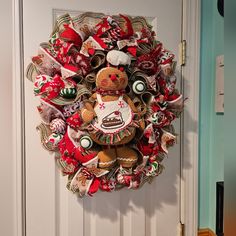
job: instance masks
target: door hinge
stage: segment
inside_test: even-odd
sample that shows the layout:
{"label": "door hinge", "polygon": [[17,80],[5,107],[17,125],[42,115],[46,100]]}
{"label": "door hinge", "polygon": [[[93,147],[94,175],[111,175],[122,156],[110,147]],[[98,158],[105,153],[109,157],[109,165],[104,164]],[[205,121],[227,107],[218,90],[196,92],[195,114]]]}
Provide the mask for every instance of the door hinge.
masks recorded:
{"label": "door hinge", "polygon": [[179,61],[181,66],[184,66],[186,63],[186,40],[182,40],[179,45]]}
{"label": "door hinge", "polygon": [[178,229],[178,236],[185,236],[185,225],[181,222],[179,222]]}

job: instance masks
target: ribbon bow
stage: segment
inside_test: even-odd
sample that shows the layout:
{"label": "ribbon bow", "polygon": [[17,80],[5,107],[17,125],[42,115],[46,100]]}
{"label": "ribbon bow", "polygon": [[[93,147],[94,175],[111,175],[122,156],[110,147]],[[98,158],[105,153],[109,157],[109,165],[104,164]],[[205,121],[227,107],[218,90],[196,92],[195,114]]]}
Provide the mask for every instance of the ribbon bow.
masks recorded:
{"label": "ribbon bow", "polygon": [[100,182],[99,178],[109,172],[108,170],[104,170],[97,167],[98,165],[98,156],[95,156],[94,158],[85,163],[82,163],[82,165],[73,178],[70,184],[70,190],[73,192],[79,191],[79,195],[82,197],[85,195],[91,195],[96,192],[99,188]]}

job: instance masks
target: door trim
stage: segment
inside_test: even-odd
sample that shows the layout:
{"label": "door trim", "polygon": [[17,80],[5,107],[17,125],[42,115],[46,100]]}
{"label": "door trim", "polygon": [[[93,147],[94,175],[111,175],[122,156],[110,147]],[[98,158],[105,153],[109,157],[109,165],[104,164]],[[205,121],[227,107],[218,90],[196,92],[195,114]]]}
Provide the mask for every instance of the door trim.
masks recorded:
{"label": "door trim", "polygon": [[[182,38],[187,41],[187,59],[186,64],[183,68],[182,72],[183,76],[184,96],[189,98],[185,104],[185,111],[182,116],[183,121],[182,123],[183,141],[182,154],[181,189],[181,222],[185,224],[185,236],[197,235],[198,221],[198,121],[199,99],[199,67],[200,45],[200,1],[190,0],[183,0],[183,31]],[[15,236],[26,236],[26,187],[25,158],[24,103],[24,80],[23,49],[23,0],[12,0],[13,6],[13,14],[12,18],[13,22],[13,98],[13,139],[14,177],[15,206],[16,224]]]}
{"label": "door trim", "polygon": [[184,144],[182,152],[183,155],[182,160],[182,167],[181,180],[182,184],[181,191],[181,202],[182,200],[181,208],[181,220],[185,225],[185,235],[188,236],[197,235],[198,227],[198,147],[198,137],[199,105],[199,91],[200,79],[199,75],[200,69],[200,23],[201,10],[200,1],[190,0],[183,0],[183,27],[182,25],[183,32],[182,39],[187,41],[186,52],[186,64],[182,69],[184,92],[184,97],[189,99],[185,102],[185,110],[183,114],[183,142]]}
{"label": "door trim", "polygon": [[24,66],[23,37],[23,0],[12,0],[12,10],[13,38],[12,43],[13,54],[12,58],[13,58],[12,64],[13,76],[12,80],[13,102],[12,106],[13,112],[13,152],[14,174],[14,190],[15,206],[14,204],[15,222],[14,236],[26,236],[26,189],[25,156],[25,134],[24,129],[25,125],[24,120],[25,116],[24,107]]}

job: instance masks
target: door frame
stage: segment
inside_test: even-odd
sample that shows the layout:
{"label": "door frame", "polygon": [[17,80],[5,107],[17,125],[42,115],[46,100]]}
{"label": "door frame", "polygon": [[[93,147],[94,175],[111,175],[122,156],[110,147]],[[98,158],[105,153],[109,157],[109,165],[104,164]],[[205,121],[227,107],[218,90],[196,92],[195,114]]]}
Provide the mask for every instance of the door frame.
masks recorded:
{"label": "door frame", "polygon": [[201,20],[201,1],[191,0],[183,0],[183,26],[182,39],[186,41],[186,64],[182,69],[184,91],[185,91],[184,96],[189,99],[185,102],[185,110],[183,114],[182,121],[183,143],[188,144],[183,146],[182,151],[183,155],[182,162],[182,167],[181,180],[183,187],[181,187],[181,197],[182,205],[181,213],[182,211],[181,219],[185,226],[184,228],[186,236],[197,236],[198,224],[198,166],[199,134],[199,109],[200,99],[199,95],[200,87],[200,52]]}
{"label": "door frame", "polygon": [[[182,167],[181,174],[181,221],[185,226],[185,236],[197,235],[198,221],[198,139],[199,101],[200,65],[200,18],[201,10],[200,1],[190,0],[183,0],[183,12],[182,39],[186,40],[187,44],[186,59],[186,65],[182,67],[182,71],[183,81],[182,86],[188,99],[185,103],[185,110],[182,115],[181,120],[182,143],[188,145],[182,145],[181,149],[182,153],[181,163]],[[15,236],[26,236],[26,188],[25,157],[25,130],[24,92],[24,67],[23,34],[23,0],[12,0],[13,6],[13,13],[12,17],[13,23],[13,86],[13,148],[14,170],[14,194],[15,204],[14,209],[16,224]]]}

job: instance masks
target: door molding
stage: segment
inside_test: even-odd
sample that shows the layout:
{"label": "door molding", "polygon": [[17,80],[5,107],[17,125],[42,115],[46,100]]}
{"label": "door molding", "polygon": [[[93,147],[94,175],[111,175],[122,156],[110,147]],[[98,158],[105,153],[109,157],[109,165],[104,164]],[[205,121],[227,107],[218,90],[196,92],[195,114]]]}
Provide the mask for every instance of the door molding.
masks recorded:
{"label": "door molding", "polygon": [[[182,39],[187,40],[187,56],[186,65],[182,68],[184,95],[188,99],[185,103],[185,110],[182,116],[182,126],[181,128],[183,133],[182,137],[184,145],[182,147],[182,154],[181,189],[181,222],[185,224],[185,236],[197,235],[198,221],[198,121],[199,99],[199,66],[200,44],[200,1],[190,0],[183,0],[183,30]],[[24,83],[23,38],[23,0],[12,0],[13,6],[13,69],[13,136],[14,138],[13,143],[14,173],[15,207],[16,225],[15,236],[26,236],[26,177],[25,158],[24,101]]]}
{"label": "door molding", "polygon": [[12,66],[13,74],[12,83],[13,99],[13,103],[12,107],[13,111],[13,152],[14,174],[14,198],[15,202],[14,209],[15,219],[16,223],[14,231],[14,236],[26,236],[26,184],[25,161],[25,133],[24,129],[25,125],[24,118],[25,118],[24,105],[24,64],[23,37],[23,0],[12,0],[12,10],[13,38],[12,42],[13,56]]}
{"label": "door molding", "polygon": [[182,184],[181,191],[182,210],[181,219],[185,226],[185,235],[188,236],[197,235],[198,227],[198,147],[198,138],[199,102],[199,89],[200,79],[199,75],[200,69],[200,20],[201,10],[200,1],[190,0],[183,0],[183,32],[182,39],[187,41],[186,52],[186,64],[183,68],[182,73],[183,77],[184,97],[189,98],[185,103],[185,110],[183,114],[183,118],[184,122],[182,127],[183,131],[183,143],[185,144],[182,149],[182,166],[181,180]]}

